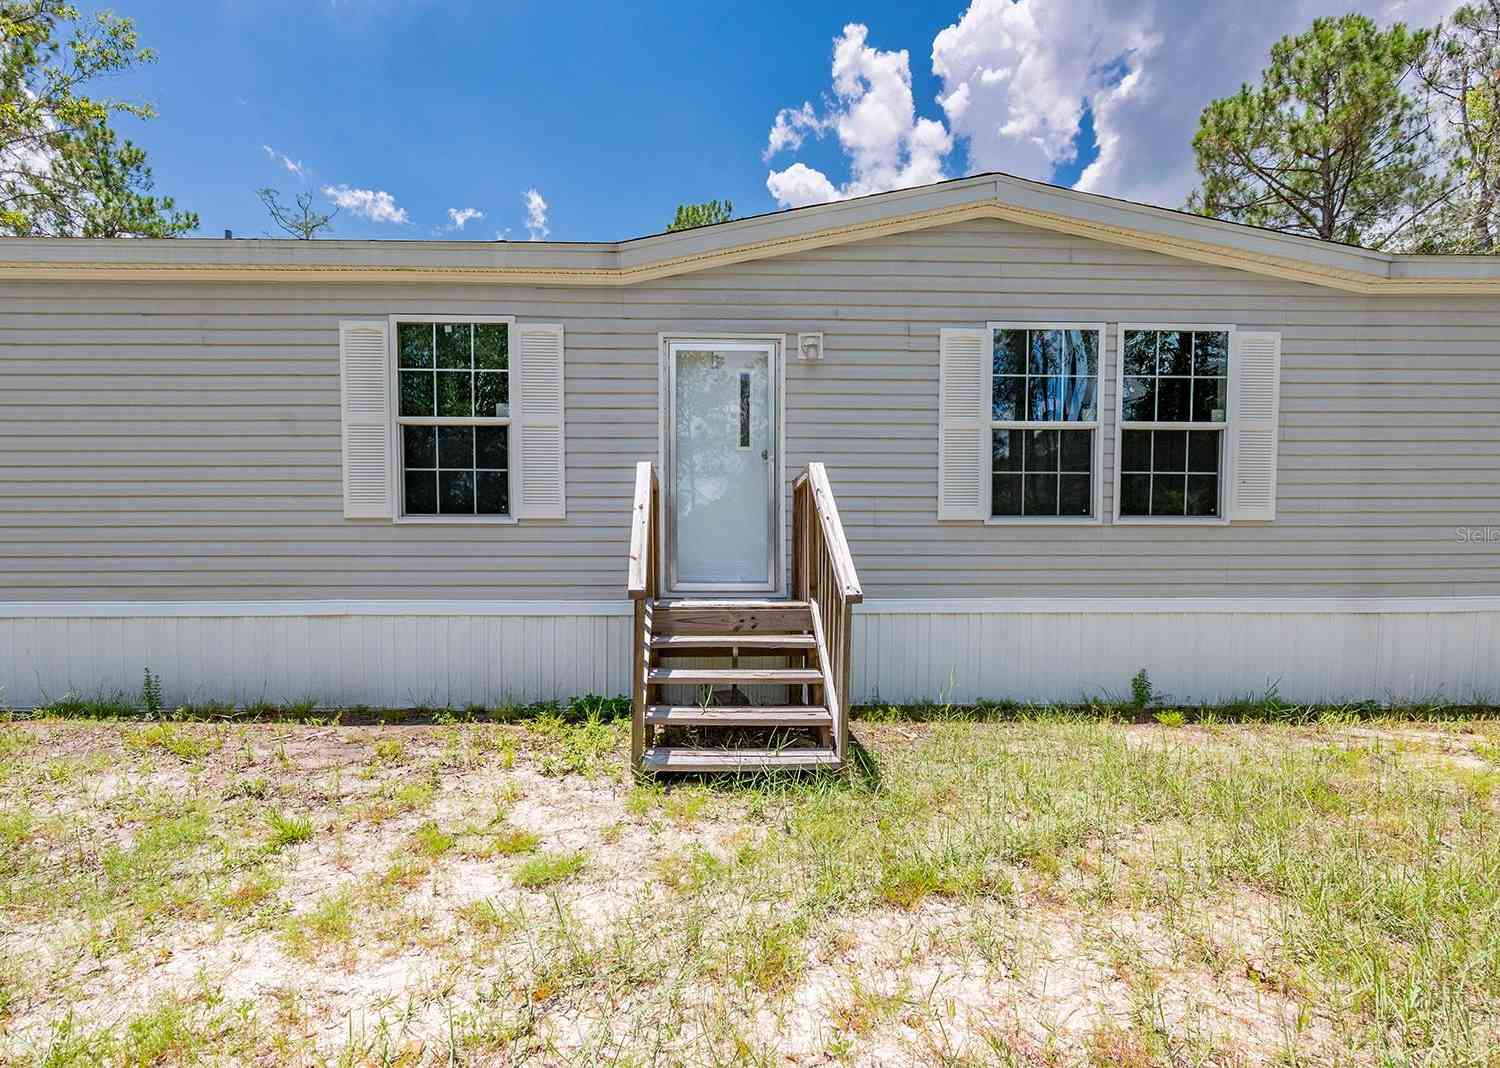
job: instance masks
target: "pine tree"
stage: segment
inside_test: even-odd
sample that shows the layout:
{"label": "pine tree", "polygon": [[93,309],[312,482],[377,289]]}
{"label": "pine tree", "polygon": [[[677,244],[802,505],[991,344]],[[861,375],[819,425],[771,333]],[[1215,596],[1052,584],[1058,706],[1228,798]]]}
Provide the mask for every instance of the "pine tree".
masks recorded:
{"label": "pine tree", "polygon": [[1405,89],[1416,79],[1432,38],[1429,30],[1412,31],[1399,23],[1383,31],[1366,16],[1317,18],[1309,30],[1275,43],[1259,86],[1244,85],[1236,95],[1211,102],[1202,113],[1193,146],[1203,183],[1189,198],[1188,209],[1212,216],[1326,240],[1381,247],[1409,235],[1414,224],[1447,197],[1446,183],[1431,172],[1435,158],[1430,115]]}

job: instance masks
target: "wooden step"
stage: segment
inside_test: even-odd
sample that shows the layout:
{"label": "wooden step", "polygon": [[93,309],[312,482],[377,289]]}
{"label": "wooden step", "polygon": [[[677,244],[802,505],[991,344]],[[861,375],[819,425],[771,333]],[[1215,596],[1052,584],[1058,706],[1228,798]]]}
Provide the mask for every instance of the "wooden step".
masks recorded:
{"label": "wooden step", "polygon": [[789,685],[820,684],[824,681],[822,672],[815,669],[795,668],[667,668],[655,667],[648,672],[647,682],[651,684],[711,685],[715,684],[756,685]]}
{"label": "wooden step", "polygon": [[713,650],[736,648],[742,650],[759,652],[792,649],[810,649],[816,647],[816,637],[811,634],[755,634],[653,634],[651,645],[653,649],[663,652],[702,653]]}
{"label": "wooden step", "polygon": [[807,609],[810,602],[802,600],[776,599],[664,597],[658,599],[653,603],[658,607],[666,610],[701,609],[722,611],[743,609],[752,611],[795,608]]}
{"label": "wooden step", "polygon": [[644,752],[643,767],[654,771],[679,772],[752,770],[759,768],[789,768],[838,767],[839,761],[833,750],[826,748],[747,749],[716,749],[654,746]]}
{"label": "wooden step", "polygon": [[652,633],[687,635],[737,635],[810,633],[812,629],[810,606],[806,601],[715,601],[684,599],[668,599],[655,602],[652,613]]}
{"label": "wooden step", "polygon": [[650,705],[647,710],[646,722],[658,727],[685,726],[766,726],[805,727],[832,726],[832,717],[826,707],[810,705],[770,706],[730,706],[705,708],[697,706]]}

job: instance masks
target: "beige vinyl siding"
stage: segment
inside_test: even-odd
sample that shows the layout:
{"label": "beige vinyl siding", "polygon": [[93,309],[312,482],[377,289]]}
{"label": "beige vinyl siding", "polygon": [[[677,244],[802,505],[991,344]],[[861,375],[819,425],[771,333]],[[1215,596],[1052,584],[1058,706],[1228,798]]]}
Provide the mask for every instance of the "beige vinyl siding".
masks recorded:
{"label": "beige vinyl siding", "polygon": [[[620,289],[472,285],[0,282],[0,599],[12,601],[219,600],[349,597],[607,600],[622,595],[633,460],[657,456],[658,332],[825,332],[824,361],[787,360],[785,460],[789,478],[811,459],[827,463],[868,597],[1427,595],[1500,593],[1500,544],[1459,544],[1454,527],[1500,525],[1500,299],[1359,297],[997,222],[980,221],[728,267]],[[1281,332],[1283,349],[1277,521],[1267,525],[1026,527],[936,522],[938,329],[991,320],[1107,322],[1102,387],[1104,515],[1113,514],[1116,323],[1202,322]],[[561,322],[566,330],[567,519],[475,528],[342,518],[337,323],[392,314],[515,315],[522,321]]]}

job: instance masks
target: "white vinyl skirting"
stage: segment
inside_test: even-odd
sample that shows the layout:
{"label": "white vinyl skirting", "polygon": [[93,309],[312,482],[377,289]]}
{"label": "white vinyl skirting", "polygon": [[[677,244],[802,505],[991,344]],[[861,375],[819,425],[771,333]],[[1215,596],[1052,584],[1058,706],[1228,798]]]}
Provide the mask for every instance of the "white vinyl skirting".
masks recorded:
{"label": "white vinyl skirting", "polygon": [[[1215,702],[1277,693],[1289,701],[1500,701],[1500,598],[1308,599],[1171,601],[885,600],[865,604],[856,612],[853,697],[856,703],[995,700],[1054,701],[1128,697],[1131,677],[1145,667],[1157,691],[1183,703]],[[619,695],[628,689],[631,615],[624,602],[412,602],[391,601],[110,604],[0,604],[0,705],[27,709],[70,694],[84,696],[136,695],[147,668],[161,679],[167,703],[313,700],[323,705],[458,707],[568,699],[583,694]]]}

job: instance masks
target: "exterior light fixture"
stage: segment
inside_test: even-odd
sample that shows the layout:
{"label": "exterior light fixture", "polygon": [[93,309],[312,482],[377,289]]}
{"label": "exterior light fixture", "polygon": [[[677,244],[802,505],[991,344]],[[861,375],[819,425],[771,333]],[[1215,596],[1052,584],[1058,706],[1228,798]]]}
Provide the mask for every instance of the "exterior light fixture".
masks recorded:
{"label": "exterior light fixture", "polygon": [[822,332],[798,333],[798,359],[803,360],[821,360],[823,356],[824,337]]}

